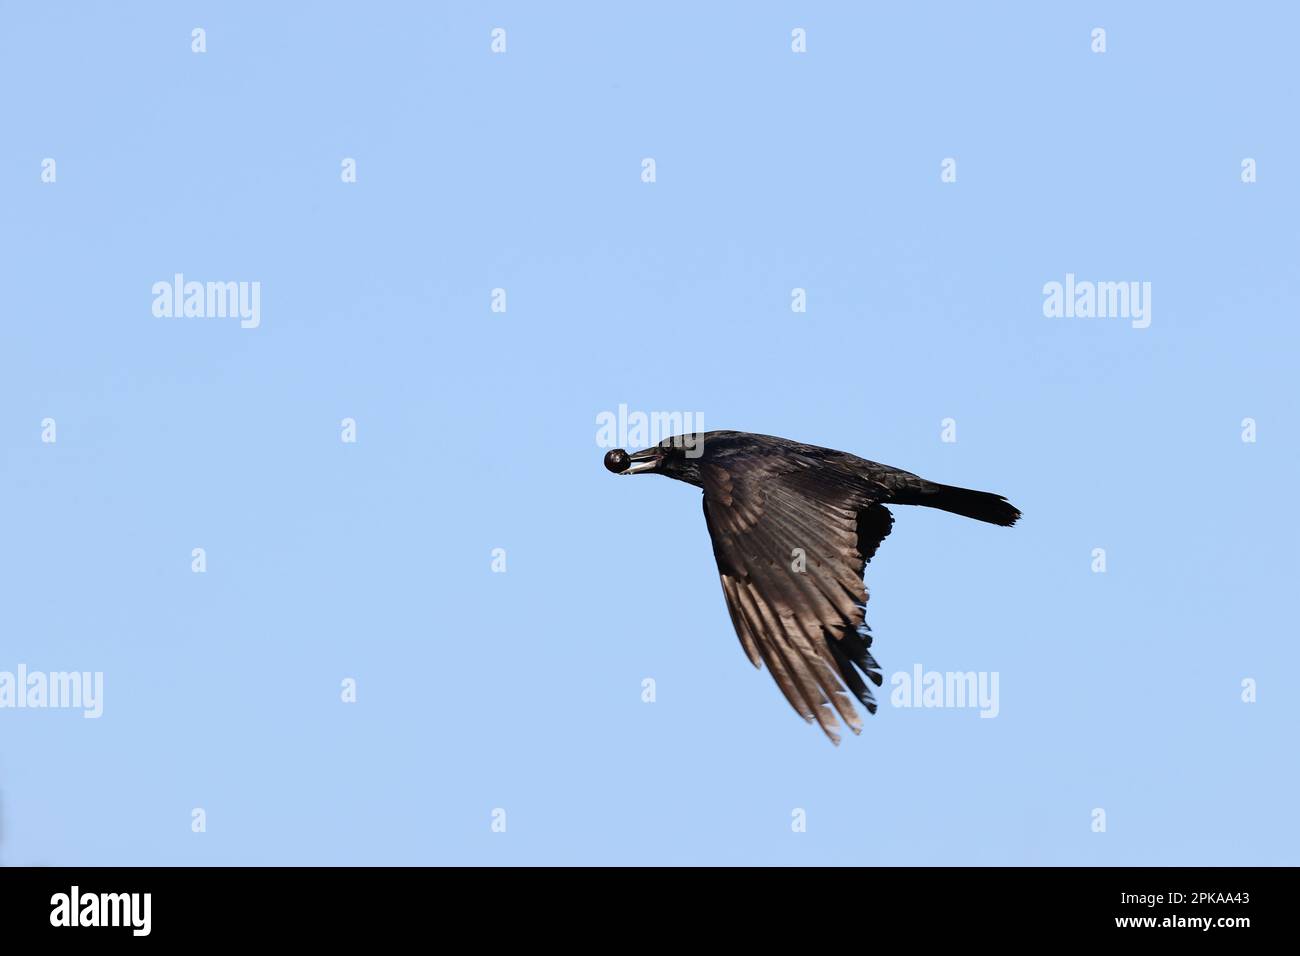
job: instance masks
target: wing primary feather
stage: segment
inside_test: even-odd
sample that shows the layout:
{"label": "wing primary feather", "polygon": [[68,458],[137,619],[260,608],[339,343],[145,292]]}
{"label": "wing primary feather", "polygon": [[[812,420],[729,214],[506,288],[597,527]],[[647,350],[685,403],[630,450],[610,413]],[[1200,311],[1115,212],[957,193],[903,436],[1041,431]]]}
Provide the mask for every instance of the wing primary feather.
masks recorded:
{"label": "wing primary feather", "polygon": [[[745,454],[700,466],[704,512],[730,617],[747,658],[757,667],[765,665],[792,708],[809,723],[814,720],[831,741],[838,744],[840,722],[859,734],[863,725],[854,697],[873,714],[878,709],[871,685],[882,686],[881,668],[869,651],[871,638],[865,626],[865,604],[869,596],[861,578],[866,565],[892,527],[892,515],[879,503],[888,491],[852,473],[841,473],[820,460]],[[794,567],[795,549],[801,549],[806,562]]]}

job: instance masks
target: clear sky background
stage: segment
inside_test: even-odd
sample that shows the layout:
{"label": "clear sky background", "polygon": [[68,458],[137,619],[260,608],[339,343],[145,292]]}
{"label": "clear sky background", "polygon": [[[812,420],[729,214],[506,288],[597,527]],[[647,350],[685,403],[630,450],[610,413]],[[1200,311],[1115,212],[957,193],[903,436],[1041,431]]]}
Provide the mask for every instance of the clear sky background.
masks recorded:
{"label": "clear sky background", "polygon": [[[1296,15],[1287,5],[1055,4],[502,4],[5,3],[0,3],[0,453],[0,669],[103,671],[105,712],[0,709],[0,863],[23,864],[453,863],[1278,864],[1300,862],[1296,732],[1297,330],[1300,302]],[[722,598],[696,489],[659,478],[616,479],[602,468],[595,416],[624,404],[843,449],[945,482],[1005,493],[1026,515],[1012,530],[903,506],[867,577],[876,654],[885,670],[997,671],[1001,714],[888,706],[837,749],[790,711],[771,679],[745,661]],[[151,286],[179,271],[191,279],[261,282],[261,324],[153,317]],[[1042,286],[1070,272],[1082,279],[1152,282],[1152,322],[1044,318]],[[790,51],[792,28],[807,29],[807,54]],[[490,52],[492,28],[507,30],[507,53]],[[507,313],[491,312],[491,289],[507,289]],[[191,53],[192,28],[206,28],[207,53]],[[790,311],[793,287],[807,289],[807,313]],[[939,181],[944,158],[957,159],[957,183]],[[207,549],[207,573],[191,573],[193,548]],[[356,418],[357,443],[340,441],[343,418]],[[357,183],[340,181],[343,158],[357,160]],[[1257,160],[1258,183],[1240,181],[1245,157]],[[492,573],[492,548],[506,548],[507,572]],[[956,419],[957,442],[940,441],[942,419]]]}

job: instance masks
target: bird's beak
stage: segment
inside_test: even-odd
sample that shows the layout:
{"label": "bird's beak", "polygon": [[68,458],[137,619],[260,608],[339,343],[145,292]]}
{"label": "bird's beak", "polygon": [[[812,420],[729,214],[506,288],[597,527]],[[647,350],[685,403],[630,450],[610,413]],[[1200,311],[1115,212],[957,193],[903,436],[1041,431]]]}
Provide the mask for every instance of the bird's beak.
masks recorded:
{"label": "bird's beak", "polygon": [[655,471],[660,463],[660,451],[657,447],[652,446],[648,448],[630,455],[630,465],[621,474],[628,475]]}

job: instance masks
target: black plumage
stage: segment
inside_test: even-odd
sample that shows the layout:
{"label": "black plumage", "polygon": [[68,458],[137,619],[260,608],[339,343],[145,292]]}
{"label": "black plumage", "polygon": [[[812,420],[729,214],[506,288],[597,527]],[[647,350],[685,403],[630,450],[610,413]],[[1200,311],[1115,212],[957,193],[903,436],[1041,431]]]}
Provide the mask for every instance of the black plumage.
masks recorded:
{"label": "black plumage", "polygon": [[837,717],[858,734],[862,723],[850,696],[874,713],[877,709],[870,685],[881,686],[882,672],[871,652],[872,638],[866,624],[864,569],[892,528],[893,517],[886,504],[922,505],[1000,525],[1013,525],[1021,513],[1001,496],[931,482],[904,471],[838,451],[768,436],[727,430],[673,437],[632,455],[618,448],[605,456],[606,468],[620,474],[660,473],[703,489],[704,512],[729,612],[745,653],[756,667],[766,666],[792,707],[808,721],[816,721],[832,742],[839,742]]}

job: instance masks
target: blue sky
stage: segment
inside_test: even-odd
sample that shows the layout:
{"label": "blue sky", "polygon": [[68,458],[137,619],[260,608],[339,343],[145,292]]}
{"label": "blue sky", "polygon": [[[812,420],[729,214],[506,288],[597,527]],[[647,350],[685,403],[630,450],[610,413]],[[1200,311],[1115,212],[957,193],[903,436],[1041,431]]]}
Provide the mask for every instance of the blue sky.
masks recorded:
{"label": "blue sky", "polygon": [[[1295,737],[1296,324],[1300,288],[1293,10],[1110,4],[713,5],[390,4],[299,9],[250,3],[93,5],[0,3],[0,84],[5,96],[0,192],[5,312],[0,341],[1,670],[103,672],[102,717],[68,709],[0,708],[0,864],[458,863],[1295,864],[1299,855]],[[860,736],[832,748],[745,659],[726,613],[695,488],[655,478],[615,479],[602,468],[595,418],[621,404],[844,449],[943,482],[1005,493],[1026,515],[1011,531],[904,506],[867,575],[875,653],[887,675],[923,669],[999,674],[1000,713],[882,706]],[[153,316],[151,286],[180,272],[191,280],[260,283],[260,322]],[[1044,317],[1044,284],[1078,279],[1151,283],[1151,322]],[[791,52],[792,29],[806,29],[807,53]]]}

